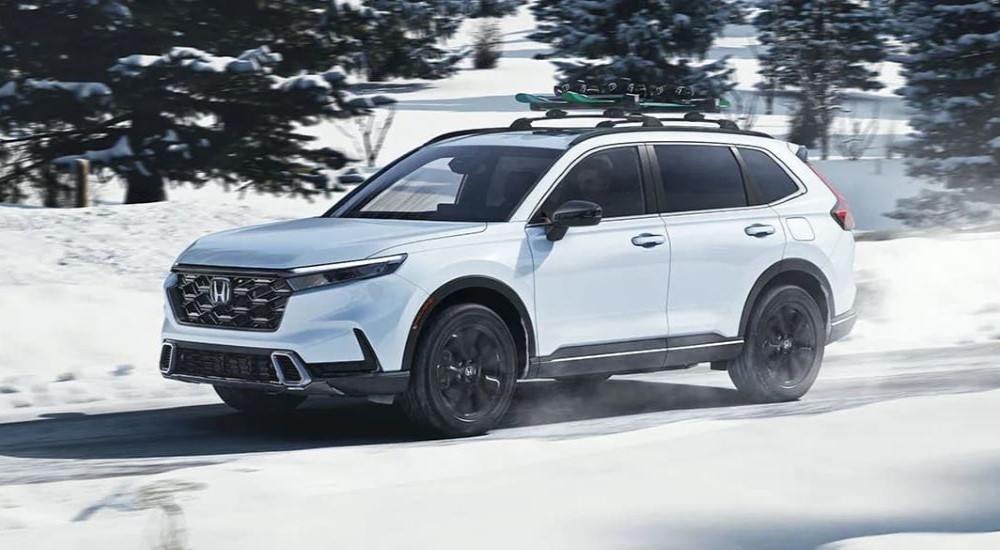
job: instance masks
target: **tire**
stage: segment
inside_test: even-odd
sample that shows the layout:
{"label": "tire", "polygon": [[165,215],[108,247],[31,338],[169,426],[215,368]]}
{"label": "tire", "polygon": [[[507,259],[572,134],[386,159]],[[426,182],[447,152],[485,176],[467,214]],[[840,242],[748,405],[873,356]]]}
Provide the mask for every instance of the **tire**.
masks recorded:
{"label": "tire", "polygon": [[435,435],[447,437],[464,437],[483,434],[498,424],[511,405],[517,376],[517,350],[513,337],[504,321],[493,310],[478,304],[458,304],[449,307],[433,317],[425,326],[418,342],[411,370],[410,385],[400,400],[400,408],[409,419]]}
{"label": "tire", "polygon": [[253,415],[278,415],[291,412],[305,401],[306,396],[285,394],[270,394],[263,391],[229,387],[225,386],[213,386],[216,392],[227,405],[241,412]]}
{"label": "tire", "polygon": [[730,363],[728,370],[731,378],[738,390],[754,402],[766,403],[796,400],[806,394],[817,377],[823,358],[826,330],[825,321],[816,302],[808,292],[796,286],[782,285],[767,290],[756,303],[749,319],[742,355]]}
{"label": "tire", "polygon": [[594,374],[590,375],[582,375],[556,378],[557,381],[567,386],[575,391],[587,391],[594,390],[611,377],[611,374]]}

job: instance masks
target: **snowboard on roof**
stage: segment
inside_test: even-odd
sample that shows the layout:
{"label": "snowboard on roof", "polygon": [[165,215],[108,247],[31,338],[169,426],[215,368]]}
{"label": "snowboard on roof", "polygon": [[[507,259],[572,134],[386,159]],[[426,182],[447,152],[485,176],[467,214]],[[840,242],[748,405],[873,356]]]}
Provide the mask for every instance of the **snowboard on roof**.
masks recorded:
{"label": "snowboard on roof", "polygon": [[711,98],[700,98],[689,101],[660,101],[650,100],[644,101],[633,95],[610,95],[592,96],[575,92],[565,92],[558,96],[552,96],[524,93],[520,93],[515,96],[516,101],[523,104],[528,104],[531,109],[537,111],[595,109],[620,111],[624,113],[657,112],[664,113],[672,113],[698,111],[705,112],[718,112],[720,108],[729,107],[728,101]]}

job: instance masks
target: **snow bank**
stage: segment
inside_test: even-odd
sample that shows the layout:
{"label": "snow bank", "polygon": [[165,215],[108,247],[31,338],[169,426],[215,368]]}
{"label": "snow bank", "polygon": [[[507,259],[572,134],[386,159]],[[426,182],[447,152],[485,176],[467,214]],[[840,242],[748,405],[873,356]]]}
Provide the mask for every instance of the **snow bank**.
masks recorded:
{"label": "snow bank", "polygon": [[914,238],[858,243],[856,259],[856,280],[860,286],[858,307],[862,315],[853,334],[841,344],[829,348],[834,353],[874,351],[960,345],[1000,340],[1000,247],[1000,233],[959,234],[934,238]]}
{"label": "snow bank", "polygon": [[128,206],[102,206],[73,210],[0,207],[0,321],[0,411],[30,407],[75,407],[81,404],[108,400],[117,402],[191,395],[209,395],[203,387],[163,382],[155,368],[163,309],[160,287],[176,256],[194,240],[206,233],[234,227],[318,215],[330,204],[252,195],[240,201],[239,196],[208,188],[176,190],[170,203]]}

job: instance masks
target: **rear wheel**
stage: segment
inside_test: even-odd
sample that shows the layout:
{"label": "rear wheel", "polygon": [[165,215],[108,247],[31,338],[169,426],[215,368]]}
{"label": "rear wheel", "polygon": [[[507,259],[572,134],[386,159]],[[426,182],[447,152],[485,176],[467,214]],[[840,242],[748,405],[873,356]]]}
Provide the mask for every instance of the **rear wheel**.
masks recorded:
{"label": "rear wheel", "polygon": [[825,342],[825,323],[820,309],[810,294],[799,287],[785,285],[768,289],[755,306],[748,324],[743,352],[729,367],[730,378],[741,392],[756,402],[774,402],[794,400],[803,396],[812,386],[818,374],[822,362]]}
{"label": "rear wheel", "polygon": [[515,342],[507,326],[497,314],[488,308],[477,304],[459,304],[447,308],[428,322],[418,344],[411,370],[410,386],[400,401],[401,409],[411,420],[438,435],[449,437],[460,437],[482,434],[494,427],[502,418],[512,402],[517,373],[517,354]]}
{"label": "rear wheel", "polygon": [[270,415],[286,413],[292,411],[305,401],[306,396],[285,394],[269,394],[262,391],[222,386],[214,386],[215,391],[224,402],[232,408],[245,413],[257,415]]}

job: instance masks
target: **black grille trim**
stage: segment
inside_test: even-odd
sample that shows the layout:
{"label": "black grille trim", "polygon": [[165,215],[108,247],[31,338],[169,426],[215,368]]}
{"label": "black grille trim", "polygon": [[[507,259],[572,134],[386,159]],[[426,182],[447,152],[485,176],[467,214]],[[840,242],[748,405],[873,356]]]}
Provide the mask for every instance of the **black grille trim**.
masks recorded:
{"label": "black grille trim", "polygon": [[188,376],[210,379],[231,380],[272,384],[278,385],[279,381],[272,362],[270,354],[267,350],[253,351],[225,351],[200,346],[196,348],[175,344],[174,357],[174,366],[171,375]]}
{"label": "black grille trim", "polygon": [[354,328],[353,333],[357,339],[364,359],[357,361],[351,361],[324,363],[313,363],[305,365],[306,368],[314,378],[329,378],[348,375],[377,373],[381,370],[381,366],[371,344],[362,330]]}
{"label": "black grille trim", "polygon": [[[284,279],[274,274],[225,272],[209,273],[199,271],[174,270],[176,281],[168,291],[169,300],[176,320],[182,325],[242,330],[273,332],[279,328],[292,289]],[[227,304],[213,304],[211,300],[211,285],[214,278],[225,278],[230,282],[232,297]]]}

